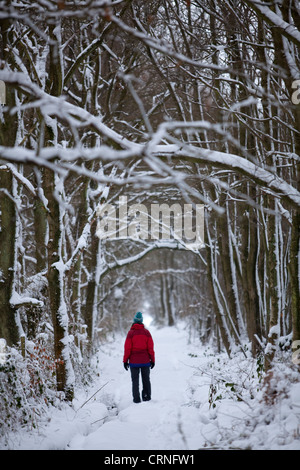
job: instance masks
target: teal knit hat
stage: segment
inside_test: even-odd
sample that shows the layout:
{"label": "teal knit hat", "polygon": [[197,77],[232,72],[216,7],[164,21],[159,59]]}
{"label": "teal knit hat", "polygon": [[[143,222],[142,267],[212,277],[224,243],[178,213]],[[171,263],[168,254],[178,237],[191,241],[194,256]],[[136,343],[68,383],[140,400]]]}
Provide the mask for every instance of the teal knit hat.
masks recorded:
{"label": "teal knit hat", "polygon": [[136,323],[143,323],[143,317],[141,312],[137,312],[134,317],[133,322]]}

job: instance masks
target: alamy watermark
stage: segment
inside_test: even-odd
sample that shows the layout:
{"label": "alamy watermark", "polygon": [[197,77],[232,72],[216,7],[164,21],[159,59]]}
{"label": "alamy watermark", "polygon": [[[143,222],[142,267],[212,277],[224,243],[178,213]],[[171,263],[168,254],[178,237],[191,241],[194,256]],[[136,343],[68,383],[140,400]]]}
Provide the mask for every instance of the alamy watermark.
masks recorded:
{"label": "alamy watermark", "polygon": [[291,99],[293,104],[297,105],[300,104],[300,79],[298,80],[294,80],[292,84],[292,89],[296,90],[292,93]]}
{"label": "alamy watermark", "polygon": [[6,361],[6,340],[4,338],[0,338],[0,365],[4,365]]}
{"label": "alamy watermark", "polygon": [[165,203],[159,204],[150,204],[150,211],[145,204],[133,204],[129,206],[127,196],[120,196],[117,205],[105,203],[100,205],[97,212],[99,218],[97,228],[97,235],[100,239],[104,239],[117,240],[115,239],[156,240],[167,241],[174,240],[181,244],[183,248],[194,250],[201,249],[204,245],[204,205],[200,204],[182,204],[176,203],[169,205]]}
{"label": "alamy watermark", "polygon": [[0,105],[5,105],[6,103],[6,86],[4,81],[0,80]]}
{"label": "alamy watermark", "polygon": [[300,363],[300,340],[296,340],[292,342],[292,350],[294,351],[292,355],[292,362],[297,365],[299,365]]}

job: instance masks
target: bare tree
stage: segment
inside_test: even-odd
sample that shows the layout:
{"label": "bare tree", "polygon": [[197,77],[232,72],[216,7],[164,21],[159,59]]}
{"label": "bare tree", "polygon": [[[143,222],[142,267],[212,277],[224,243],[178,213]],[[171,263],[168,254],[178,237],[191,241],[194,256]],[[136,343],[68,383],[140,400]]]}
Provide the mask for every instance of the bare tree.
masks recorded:
{"label": "bare tree", "polygon": [[[154,240],[115,244],[101,244],[96,236],[96,212],[99,201],[113,201],[122,193],[134,198],[149,197],[148,192],[160,203],[169,201],[165,188],[176,188],[175,199],[195,204],[204,203],[207,209],[205,254],[198,252],[199,269],[207,269],[210,286],[209,303],[213,303],[216,331],[228,353],[250,341],[253,355],[265,341],[267,364],[271,362],[280,337],[289,335],[292,326],[294,341],[300,338],[299,277],[300,188],[299,183],[299,105],[293,103],[291,97],[299,72],[299,13],[296,2],[271,3],[206,0],[149,2],[116,0],[105,4],[96,1],[78,2],[1,2],[1,37],[2,41],[0,77],[6,84],[8,101],[1,114],[1,245],[0,268],[6,283],[0,283],[2,336],[12,345],[19,340],[15,313],[19,310],[19,326],[24,329],[34,307],[42,305],[36,295],[26,296],[31,281],[39,276],[47,281],[49,296],[45,301],[45,309],[52,320],[54,349],[57,362],[57,386],[71,399],[74,380],[72,362],[73,335],[86,328],[91,351],[98,306],[108,307],[108,278],[117,286],[114,274],[118,268],[126,278],[125,269],[161,247]],[[173,258],[166,255],[155,285],[161,285],[162,300],[167,307],[169,324],[176,319],[175,310],[183,306],[176,298],[174,273],[169,270]],[[14,241],[19,225],[26,234],[26,247]],[[20,200],[27,216],[16,217]],[[27,249],[20,273],[18,261]],[[20,297],[17,303],[11,296],[15,291]],[[31,237],[36,246],[27,243]],[[201,314],[201,325],[206,324]]]}

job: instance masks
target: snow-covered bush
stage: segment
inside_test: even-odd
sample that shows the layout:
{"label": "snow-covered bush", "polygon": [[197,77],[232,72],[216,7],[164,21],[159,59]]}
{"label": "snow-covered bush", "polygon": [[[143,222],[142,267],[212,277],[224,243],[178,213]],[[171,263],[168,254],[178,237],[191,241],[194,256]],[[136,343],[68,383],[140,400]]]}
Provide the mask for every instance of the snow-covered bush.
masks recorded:
{"label": "snow-covered bush", "polygon": [[56,384],[55,371],[57,363],[52,356],[41,343],[36,343],[30,342],[27,346],[25,358],[16,348],[9,348],[7,354],[6,361],[0,365],[0,431],[2,435],[7,431],[16,429],[21,425],[28,425],[31,427],[36,427],[38,417],[40,417],[49,405],[57,405],[62,397],[56,392]]}

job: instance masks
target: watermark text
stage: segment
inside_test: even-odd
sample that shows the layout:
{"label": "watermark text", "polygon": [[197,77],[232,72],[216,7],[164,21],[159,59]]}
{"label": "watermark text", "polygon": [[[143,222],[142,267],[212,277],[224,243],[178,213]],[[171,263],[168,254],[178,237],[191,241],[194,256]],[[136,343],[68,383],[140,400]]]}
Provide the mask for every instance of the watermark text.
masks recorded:
{"label": "watermark text", "polygon": [[0,105],[5,105],[6,103],[6,86],[4,81],[0,80]]}
{"label": "watermark text", "polygon": [[1,365],[5,364],[6,360],[6,340],[4,338],[0,338],[0,365]]}
{"label": "watermark text", "polygon": [[292,89],[296,90],[292,93],[291,99],[293,104],[297,105],[300,104],[300,79],[298,80],[294,80],[292,84]]}
{"label": "watermark text", "polygon": [[176,203],[169,205],[165,203],[161,204],[150,204],[149,208],[144,204],[136,204],[128,205],[128,198],[125,196],[120,196],[117,205],[107,203],[99,205],[97,213],[98,216],[97,235],[100,239],[109,239],[113,240],[117,239],[164,240],[175,240],[182,244],[185,249],[198,250],[204,246],[204,205],[200,204],[182,204]]}
{"label": "watermark text", "polygon": [[294,351],[292,355],[292,361],[295,365],[299,365],[300,363],[300,340],[296,340],[292,342],[292,350]]}

